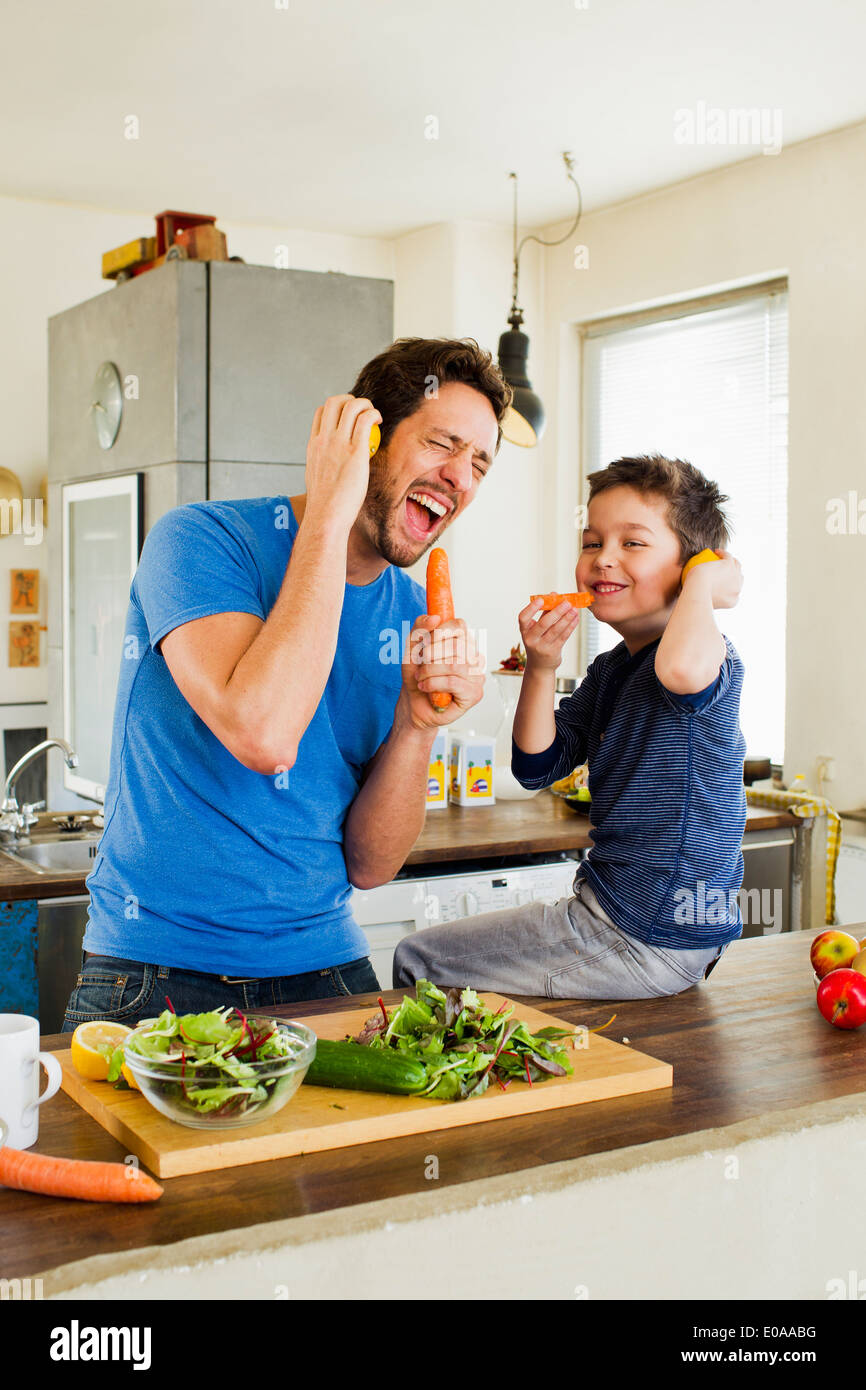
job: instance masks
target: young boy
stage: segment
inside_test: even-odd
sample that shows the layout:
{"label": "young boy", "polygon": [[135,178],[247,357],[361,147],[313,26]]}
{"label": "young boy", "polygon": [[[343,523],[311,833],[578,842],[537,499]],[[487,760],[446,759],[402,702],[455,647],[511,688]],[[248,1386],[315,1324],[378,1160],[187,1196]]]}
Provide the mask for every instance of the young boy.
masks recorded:
{"label": "young boy", "polygon": [[[544,788],[588,759],[592,847],[577,870],[572,898],[489,913],[415,933],[398,944],[394,966],[395,987],[417,979],[548,998],[625,999],[678,994],[704,977],[743,928],[736,897],[744,874],[741,844],[746,819],[743,771],[745,744],[737,719],[744,666],[716,625],[713,609],[735,606],[743,583],[739,562],[724,549],[730,538],[719,489],[689,463],[653,455],[619,460],[589,477],[588,522],[576,571],[577,588],[594,594],[592,615],[618,631],[623,641],[594,660],[577,690],[554,711],[555,672],[565,643],[576,629],[580,613],[563,603],[547,614],[532,602],[518,616],[528,659],[514,721],[512,769],[524,787]],[[705,548],[721,552],[719,561],[697,564],[681,579],[685,561]]]}

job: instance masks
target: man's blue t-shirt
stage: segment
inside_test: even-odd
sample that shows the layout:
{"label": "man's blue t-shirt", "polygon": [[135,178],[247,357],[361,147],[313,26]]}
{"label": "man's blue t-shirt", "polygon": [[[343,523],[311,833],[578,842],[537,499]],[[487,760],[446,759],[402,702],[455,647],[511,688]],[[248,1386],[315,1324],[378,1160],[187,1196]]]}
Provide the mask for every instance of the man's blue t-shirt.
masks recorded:
{"label": "man's blue t-shirt", "polygon": [[95,867],[86,881],[92,902],[83,947],[93,952],[214,974],[261,977],[297,974],[341,964],[368,954],[368,943],[352,915],[343,843],[344,819],[359,789],[363,768],[389,734],[401,683],[399,649],[415,617],[426,610],[424,590],[391,564],[366,587],[346,584],[335,659],[321,700],[302,738],[293,768],[285,773],[261,774],[244,767],[217,739],[180,693],[157,646],[167,632],[194,619],[223,612],[248,612],[265,621],[279,594],[298,526],[287,496],[183,505],[160,518],[147,536],[132,587],[115,709],[104,830]]}

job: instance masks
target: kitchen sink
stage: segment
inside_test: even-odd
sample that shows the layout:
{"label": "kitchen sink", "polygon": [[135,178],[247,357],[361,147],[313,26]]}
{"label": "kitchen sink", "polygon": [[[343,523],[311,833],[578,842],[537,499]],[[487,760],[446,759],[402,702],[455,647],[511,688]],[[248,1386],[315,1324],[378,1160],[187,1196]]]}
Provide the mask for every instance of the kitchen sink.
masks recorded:
{"label": "kitchen sink", "polygon": [[98,852],[99,834],[91,833],[81,835],[69,834],[38,838],[25,843],[13,842],[0,845],[0,852],[38,874],[90,871]]}

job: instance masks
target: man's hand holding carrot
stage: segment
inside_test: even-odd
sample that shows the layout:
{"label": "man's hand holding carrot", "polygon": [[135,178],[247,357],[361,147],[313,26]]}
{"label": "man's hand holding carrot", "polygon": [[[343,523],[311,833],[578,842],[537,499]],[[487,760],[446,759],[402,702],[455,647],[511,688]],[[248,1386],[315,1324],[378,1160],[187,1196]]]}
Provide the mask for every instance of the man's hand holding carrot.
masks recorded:
{"label": "man's hand holding carrot", "polygon": [[[416,619],[410,634],[409,648],[402,665],[403,684],[395,716],[414,728],[432,731],[452,723],[479,702],[483,695],[485,662],[463,620],[424,613]],[[430,697],[433,693],[451,694],[451,701],[445,709],[435,709]]]}

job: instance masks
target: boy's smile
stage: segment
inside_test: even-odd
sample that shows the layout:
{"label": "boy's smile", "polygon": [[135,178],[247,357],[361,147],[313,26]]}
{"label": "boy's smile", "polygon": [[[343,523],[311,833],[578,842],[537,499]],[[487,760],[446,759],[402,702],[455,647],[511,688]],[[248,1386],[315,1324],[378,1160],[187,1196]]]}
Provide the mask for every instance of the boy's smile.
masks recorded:
{"label": "boy's smile", "polygon": [[644,494],[624,485],[606,489],[591,500],[575,577],[579,589],[594,593],[593,616],[617,630],[633,652],[661,635],[679,591],[682,564],[680,539],[667,522],[667,502],[657,494]]}

